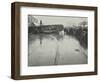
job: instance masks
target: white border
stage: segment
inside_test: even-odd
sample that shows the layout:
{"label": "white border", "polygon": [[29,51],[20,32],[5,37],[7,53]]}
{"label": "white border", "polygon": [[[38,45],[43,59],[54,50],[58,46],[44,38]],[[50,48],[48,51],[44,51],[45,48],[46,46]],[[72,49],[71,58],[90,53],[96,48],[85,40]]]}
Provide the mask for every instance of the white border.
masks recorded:
{"label": "white border", "polygon": [[[43,8],[39,8],[33,7],[35,8],[29,7],[21,7],[20,12],[20,16],[21,14],[20,19],[21,20],[20,23],[21,24],[20,28],[21,26],[20,31],[21,36],[20,38],[21,46],[20,44],[21,49],[20,56],[21,60],[20,58],[21,61],[20,62],[20,75],[35,75],[46,74],[61,73],[81,72],[85,72],[94,71],[94,11],[80,10],[63,9],[57,9]],[[27,20],[28,22],[27,16],[28,14],[39,15],[49,15],[64,16],[73,16],[84,17],[88,17],[88,64],[80,65],[71,65],[55,66],[43,66],[41,67],[42,66],[38,67],[28,67],[28,54],[27,56],[28,50],[28,25],[27,27],[28,23]]]}

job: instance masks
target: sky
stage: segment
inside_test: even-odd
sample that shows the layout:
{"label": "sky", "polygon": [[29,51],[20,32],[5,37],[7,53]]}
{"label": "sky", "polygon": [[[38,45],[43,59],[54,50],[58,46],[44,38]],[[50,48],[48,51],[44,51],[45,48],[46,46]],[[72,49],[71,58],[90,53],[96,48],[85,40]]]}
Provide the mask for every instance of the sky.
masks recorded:
{"label": "sky", "polygon": [[[65,26],[65,27],[70,26],[76,25],[77,26],[80,22],[87,21],[88,21],[88,18],[84,17],[76,17],[62,16],[45,16],[47,15],[43,16],[44,15],[28,15],[28,18],[30,19],[31,18],[33,18],[33,22],[35,18],[36,22],[36,24],[40,25],[38,24],[40,24],[40,20],[42,20],[42,23],[45,25],[50,25],[57,24],[61,24]],[[29,18],[29,16],[31,17]]]}

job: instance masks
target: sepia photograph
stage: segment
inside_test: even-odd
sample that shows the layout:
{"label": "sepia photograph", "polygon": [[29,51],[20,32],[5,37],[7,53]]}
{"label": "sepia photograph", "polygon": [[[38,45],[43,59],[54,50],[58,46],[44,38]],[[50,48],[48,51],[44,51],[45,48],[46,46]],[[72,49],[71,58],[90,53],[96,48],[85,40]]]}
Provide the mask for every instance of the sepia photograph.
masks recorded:
{"label": "sepia photograph", "polygon": [[35,15],[29,14],[28,17],[28,66],[45,66],[62,65],[72,65],[83,64],[87,64],[88,62],[88,19],[87,17],[83,17],[65,16],[59,16],[39,15]]}

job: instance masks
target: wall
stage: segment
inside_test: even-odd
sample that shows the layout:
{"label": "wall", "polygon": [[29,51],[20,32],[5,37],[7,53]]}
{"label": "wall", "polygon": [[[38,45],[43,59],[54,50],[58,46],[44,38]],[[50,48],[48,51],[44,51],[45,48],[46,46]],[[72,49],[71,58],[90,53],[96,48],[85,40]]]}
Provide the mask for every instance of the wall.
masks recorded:
{"label": "wall", "polygon": [[[11,67],[10,69],[11,62],[10,59],[11,61],[11,2],[14,2],[15,0],[1,0],[0,3],[0,12],[1,10],[0,15],[0,82],[15,82],[15,80],[10,79],[10,71]],[[60,4],[76,5],[83,5],[94,6],[98,6],[99,10],[98,17],[98,22],[100,22],[100,0],[16,0],[17,1],[33,2],[41,3],[45,3]],[[95,82],[93,81],[98,82],[99,82],[100,76],[100,72],[99,70],[99,75],[95,76],[97,75],[91,76],[87,76],[71,77],[58,78],[46,79],[30,80],[28,80],[29,82],[33,82],[31,81],[38,82],[50,82],[55,81],[62,82],[60,81],[64,82],[68,81],[72,82],[76,81],[77,82],[83,81],[82,82],[88,81],[86,82],[90,81]],[[98,53],[99,57],[98,55],[98,60],[100,57],[100,51],[98,50],[99,52]],[[98,35],[100,35],[100,29],[98,28]],[[100,48],[100,43],[98,43],[98,49]],[[26,82],[28,81],[26,80],[22,80],[24,81],[22,82]],[[100,38],[98,38],[98,42],[100,41]],[[99,63],[99,68],[100,68],[100,64]],[[99,27],[100,25],[97,26]],[[98,61],[99,62],[100,62],[100,60]]]}

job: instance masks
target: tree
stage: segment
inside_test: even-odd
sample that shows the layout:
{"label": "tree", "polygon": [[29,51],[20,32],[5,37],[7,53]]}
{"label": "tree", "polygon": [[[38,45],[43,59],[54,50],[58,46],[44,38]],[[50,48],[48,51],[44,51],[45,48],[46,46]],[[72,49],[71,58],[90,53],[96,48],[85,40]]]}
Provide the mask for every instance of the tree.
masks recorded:
{"label": "tree", "polygon": [[36,18],[32,15],[28,15],[28,25],[30,26],[34,26],[37,22],[38,24],[38,19]]}
{"label": "tree", "polygon": [[83,27],[86,27],[88,23],[85,21],[81,22],[78,24]]}

